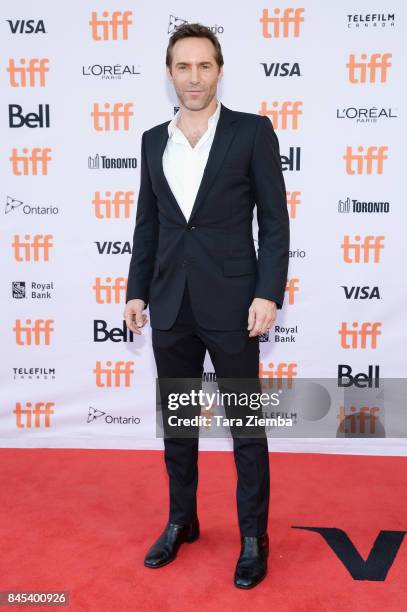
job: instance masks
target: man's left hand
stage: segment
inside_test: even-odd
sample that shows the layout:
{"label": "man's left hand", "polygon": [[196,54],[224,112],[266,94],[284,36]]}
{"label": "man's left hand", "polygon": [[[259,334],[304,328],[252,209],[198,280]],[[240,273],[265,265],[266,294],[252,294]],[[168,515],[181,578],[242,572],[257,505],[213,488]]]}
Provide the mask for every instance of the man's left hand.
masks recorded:
{"label": "man's left hand", "polygon": [[254,298],[252,303],[249,309],[248,322],[249,337],[252,337],[260,335],[264,333],[270,329],[274,322],[276,317],[277,306],[275,302],[264,298]]}

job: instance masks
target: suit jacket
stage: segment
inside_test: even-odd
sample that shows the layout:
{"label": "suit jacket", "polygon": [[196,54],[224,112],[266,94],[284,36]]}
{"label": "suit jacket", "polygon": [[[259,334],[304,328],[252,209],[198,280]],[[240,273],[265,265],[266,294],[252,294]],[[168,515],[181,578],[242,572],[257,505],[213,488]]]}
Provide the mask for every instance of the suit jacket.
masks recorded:
{"label": "suit jacket", "polygon": [[[248,310],[254,297],[266,298],[276,302],[278,309],[282,307],[286,285],[289,256],[289,225],[284,178],[282,172],[278,138],[268,117],[250,113],[232,111],[222,104],[211,149],[189,220],[186,220],[173,194],[163,171],[162,158],[168,137],[168,120],[142,133],[141,152],[140,186],[126,296],[126,302],[137,297],[149,305],[151,327],[159,329],[169,329],[176,319],[187,279],[192,307],[198,324],[208,330],[241,330],[247,328]],[[259,230],[257,257],[252,232],[253,210],[256,203]]]}

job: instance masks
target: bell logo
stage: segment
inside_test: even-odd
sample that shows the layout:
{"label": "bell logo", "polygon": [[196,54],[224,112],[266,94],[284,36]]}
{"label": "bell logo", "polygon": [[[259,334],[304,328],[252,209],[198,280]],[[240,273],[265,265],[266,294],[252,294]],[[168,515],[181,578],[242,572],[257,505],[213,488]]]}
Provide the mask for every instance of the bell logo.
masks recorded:
{"label": "bell logo", "polygon": [[[377,337],[382,334],[381,329],[382,323],[378,322],[370,323],[372,322],[364,322],[360,324],[357,322],[353,322],[350,324],[346,322],[342,322],[341,327],[338,333],[340,335],[341,347],[345,349],[364,349],[368,348],[375,349],[377,348]],[[349,330],[349,324],[351,328]]]}
{"label": "bell logo", "polygon": [[43,425],[48,429],[51,425],[50,418],[55,412],[51,407],[55,406],[55,402],[35,402],[34,404],[31,402],[26,402],[24,408],[20,402],[17,402],[13,412],[16,416],[16,424],[17,428],[23,428],[27,429],[32,428],[39,428]]}
{"label": "bell logo", "polygon": [[6,70],[9,74],[9,83],[11,87],[18,87],[22,88],[31,87],[45,87],[46,85],[45,75],[49,70],[49,60],[44,58],[31,58],[26,66],[26,61],[23,57],[17,63],[14,59],[10,59]]}
{"label": "bell logo", "polygon": [[389,61],[392,56],[391,52],[382,54],[378,53],[374,53],[369,56],[366,54],[361,54],[359,62],[356,59],[356,55],[350,53],[348,63],[345,65],[348,70],[349,81],[353,84],[364,83],[374,83],[378,82],[383,83],[387,82],[388,70],[392,65]]}
{"label": "bell logo", "polygon": [[273,11],[274,17],[269,17],[269,9],[265,8],[262,12],[262,17],[260,17],[259,21],[262,25],[262,36],[265,38],[287,38],[292,37],[296,38],[300,36],[300,24],[304,22],[304,8],[285,8],[281,17],[280,15],[281,9],[276,7]]}
{"label": "bell logo", "polygon": [[97,387],[129,387],[131,382],[131,377],[134,373],[134,361],[118,361],[114,363],[111,361],[107,361],[105,367],[103,367],[101,361],[97,361],[96,366],[93,372],[95,375],[95,382]]}
{"label": "bell logo", "polygon": [[50,345],[51,333],[55,329],[51,326],[55,321],[51,319],[46,320],[38,319],[33,322],[27,318],[24,326],[19,318],[15,322],[15,326],[12,328],[15,333],[16,344],[21,346],[42,345]]}
{"label": "bell logo", "polygon": [[36,147],[32,149],[30,155],[30,149],[25,146],[22,150],[22,154],[19,154],[17,148],[13,148],[9,159],[11,162],[11,170],[14,176],[30,176],[28,175],[36,176],[40,174],[44,176],[48,175],[48,162],[51,161],[51,148],[47,147],[43,148]]}
{"label": "bell logo", "polygon": [[92,287],[95,293],[95,299],[97,304],[120,304],[124,299],[127,288],[127,279],[124,277],[118,277],[113,280],[111,277],[106,277],[104,284],[99,277],[95,279],[95,283]]}
{"label": "bell logo", "polygon": [[352,146],[347,146],[346,151],[342,158],[345,162],[345,172],[349,175],[360,175],[364,174],[368,175],[375,174],[381,175],[383,172],[384,160],[387,160],[388,146],[368,146],[364,154],[364,146],[357,146],[357,153],[354,153]]}
{"label": "bell logo", "polygon": [[[274,129],[284,130],[289,128],[296,130],[299,126],[298,117],[303,114],[302,107],[303,102],[299,101],[292,102],[290,101],[286,101],[281,104],[281,109],[278,111],[279,102],[275,101],[270,104],[276,110],[268,110],[267,102],[263,101],[261,103],[259,114],[265,116],[270,116]],[[288,118],[292,119],[291,120],[290,126],[288,126]]]}
{"label": "bell logo", "polygon": [[103,198],[100,191],[96,191],[92,203],[94,207],[95,217],[99,219],[121,219],[119,218],[129,219],[131,215],[132,207],[134,204],[134,191],[117,191],[112,195],[112,191],[106,191]]}
{"label": "bell logo", "polygon": [[371,235],[364,236],[356,235],[352,242],[350,236],[345,235],[341,247],[343,251],[343,261],[346,263],[370,263],[372,262],[376,264],[380,262],[380,253],[384,248],[384,244],[383,244],[385,236],[381,235],[377,236]]}
{"label": "bell logo", "polygon": [[35,234],[31,242],[31,236],[28,234],[24,235],[24,240],[22,241],[19,235],[15,233],[14,240],[11,245],[14,249],[14,257],[17,262],[45,261],[49,261],[49,255],[51,247],[53,247],[51,240],[53,236],[49,234],[44,235],[40,234]]}
{"label": "bell logo", "polygon": [[133,14],[132,11],[113,11],[110,18],[110,11],[103,11],[102,17],[98,17],[98,13],[93,10],[89,24],[91,27],[91,33],[92,39],[96,41],[119,40],[128,40],[129,26],[133,24],[131,18]]}
{"label": "bell logo", "polygon": [[129,131],[130,125],[129,119],[135,115],[132,111],[134,107],[134,103],[117,103],[113,104],[113,110],[110,110],[110,103],[106,103],[103,105],[105,110],[100,110],[99,104],[95,102],[91,115],[93,118],[93,126],[96,131],[102,131],[106,132],[111,131],[121,131],[119,130]]}

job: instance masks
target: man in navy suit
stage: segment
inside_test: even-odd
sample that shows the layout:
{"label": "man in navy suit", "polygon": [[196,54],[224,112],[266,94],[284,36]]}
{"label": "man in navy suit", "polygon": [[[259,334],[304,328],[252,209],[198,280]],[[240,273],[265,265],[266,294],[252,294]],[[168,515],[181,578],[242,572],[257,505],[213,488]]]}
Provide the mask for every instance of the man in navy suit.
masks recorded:
{"label": "man in navy suit", "polygon": [[[152,343],[158,378],[201,379],[207,349],[218,378],[259,378],[259,336],[271,327],[284,300],[289,256],[289,223],[284,180],[281,167],[278,138],[268,117],[230,110],[216,99],[217,85],[223,74],[223,58],[219,42],[211,30],[199,24],[184,24],[170,37],[166,60],[168,77],[174,86],[181,106],[174,118],[143,132],[141,147],[141,178],[124,314],[128,328],[138,335],[148,319],[143,311],[149,304],[152,332]],[[266,576],[268,549],[269,467],[267,437],[233,437],[237,473],[237,506],[242,549],[235,569],[234,584],[240,588],[252,588]],[[170,499],[169,520],[163,532],[147,553],[144,564],[157,569],[174,560],[182,543],[195,541],[200,535],[197,510],[198,456],[198,437],[164,437],[165,461],[169,477]],[[252,234],[253,208],[256,204],[259,231],[257,257]]]}

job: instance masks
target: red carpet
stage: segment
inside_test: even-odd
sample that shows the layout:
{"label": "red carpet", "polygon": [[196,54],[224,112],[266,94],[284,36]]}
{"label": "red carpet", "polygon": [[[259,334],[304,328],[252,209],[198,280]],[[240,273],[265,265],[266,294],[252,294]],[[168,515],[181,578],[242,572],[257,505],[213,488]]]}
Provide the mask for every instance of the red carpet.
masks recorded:
{"label": "red carpet", "polygon": [[[232,582],[239,546],[235,500],[235,468],[232,453],[200,451],[199,510],[202,535],[197,542],[182,546],[176,561],[163,568],[151,571],[142,565],[145,552],[162,530],[167,519],[167,479],[161,451],[142,451],[39,449],[2,449],[0,525],[2,548],[0,574],[0,590],[48,591],[65,590],[70,592],[70,610],[103,611],[143,610],[190,611],[244,611],[248,606],[257,611],[398,611],[407,609],[407,541],[400,532],[407,529],[407,458],[304,454],[271,453],[270,559],[268,577],[252,591],[235,589]],[[368,564],[364,563],[381,531],[381,536]],[[43,610],[51,608],[20,606],[20,610]],[[351,572],[361,572],[363,580],[352,577]],[[320,532],[296,527],[326,529]]]}

